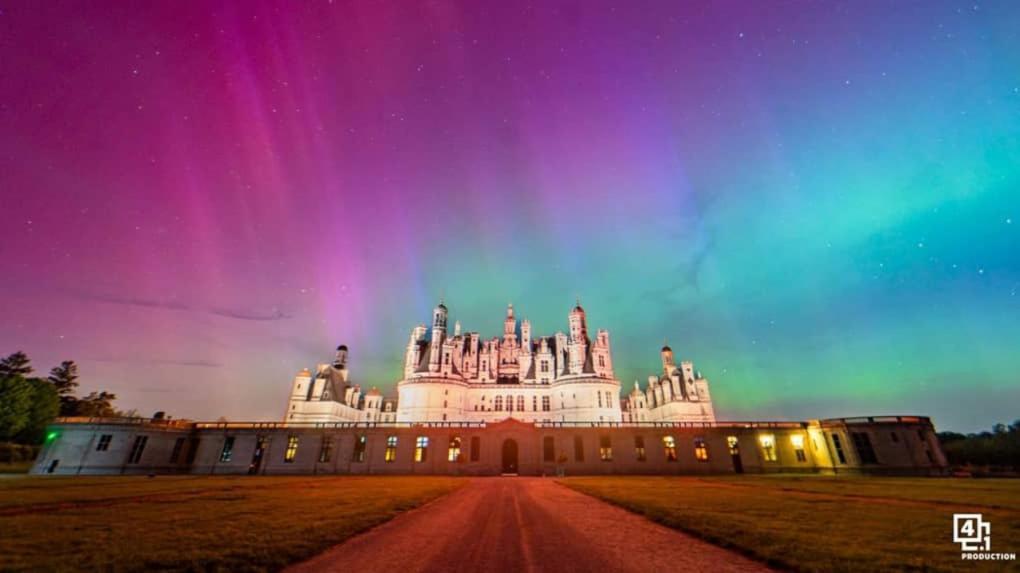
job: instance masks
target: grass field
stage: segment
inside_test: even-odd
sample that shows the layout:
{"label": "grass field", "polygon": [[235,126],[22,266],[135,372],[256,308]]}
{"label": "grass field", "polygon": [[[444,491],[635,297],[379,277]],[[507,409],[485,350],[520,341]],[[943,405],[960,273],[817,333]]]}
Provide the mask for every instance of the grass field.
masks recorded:
{"label": "grass field", "polygon": [[952,513],[982,513],[992,524],[992,551],[1020,552],[1020,480],[965,480],[909,478],[851,478],[768,476],[736,476],[732,477],[579,477],[560,480],[567,486],[634,511],[656,521],[728,547],[778,567],[804,571],[983,571],[1020,570],[1020,564],[961,562],[959,546],[952,542]]}
{"label": "grass field", "polygon": [[0,571],[140,571],[154,569],[217,571],[265,571],[308,558],[357,533],[452,490],[464,483],[452,477],[180,477],[105,477],[41,478],[13,477],[0,480]]}

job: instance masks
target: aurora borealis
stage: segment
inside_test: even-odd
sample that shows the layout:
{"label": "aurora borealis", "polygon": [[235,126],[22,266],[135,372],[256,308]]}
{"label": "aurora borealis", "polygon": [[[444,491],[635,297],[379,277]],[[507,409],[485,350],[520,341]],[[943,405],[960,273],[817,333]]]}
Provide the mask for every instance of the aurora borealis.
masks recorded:
{"label": "aurora borealis", "polygon": [[610,329],[616,370],[626,389],[656,371],[663,338],[709,378],[720,419],[808,418],[894,413],[931,415],[940,429],[973,430],[1020,418],[1020,4],[1009,2],[659,3],[355,3],[321,1],[302,3],[153,3],[150,7],[21,2],[0,4],[0,262],[0,355],[24,349],[41,371],[68,357],[81,364],[83,388],[113,390],[121,407],[191,418],[278,419],[294,372],[330,359],[336,343],[350,345],[352,378],[364,386],[393,387],[410,328],[426,320],[441,295],[465,329],[498,336],[507,301],[543,335],[566,329],[566,313],[579,296],[592,327]]}

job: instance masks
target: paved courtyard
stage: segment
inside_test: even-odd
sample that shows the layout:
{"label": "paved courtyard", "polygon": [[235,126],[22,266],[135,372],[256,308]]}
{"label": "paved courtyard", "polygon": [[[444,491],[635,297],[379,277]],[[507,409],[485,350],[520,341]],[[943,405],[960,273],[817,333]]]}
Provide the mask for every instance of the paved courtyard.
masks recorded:
{"label": "paved courtyard", "polygon": [[617,571],[631,572],[700,571],[726,572],[767,571],[766,567],[754,561],[561,486],[548,478],[478,478],[451,495],[406,513],[381,526],[353,538],[312,559],[287,569],[290,573],[328,571],[399,571],[403,573],[441,571],[504,571],[508,572]]}

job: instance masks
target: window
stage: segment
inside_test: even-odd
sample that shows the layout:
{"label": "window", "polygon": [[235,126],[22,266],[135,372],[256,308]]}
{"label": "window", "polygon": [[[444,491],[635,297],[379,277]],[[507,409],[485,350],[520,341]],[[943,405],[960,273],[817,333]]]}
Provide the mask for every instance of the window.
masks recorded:
{"label": "window", "polygon": [[294,435],[290,435],[288,439],[287,447],[285,452],[284,461],[286,463],[293,463],[296,456],[297,451],[299,442],[299,437]]}
{"label": "window", "polygon": [[319,462],[325,463],[331,461],[331,455],[333,447],[333,437],[329,436],[324,436],[321,444],[319,458]]}
{"label": "window", "polygon": [[538,398],[535,394],[532,397],[532,409],[533,411],[537,411],[538,407]]}
{"label": "window", "polygon": [[635,436],[634,438],[635,456],[638,461],[646,461],[645,441],[643,436]]}
{"label": "window", "polygon": [[479,461],[480,457],[480,438],[476,436],[471,438],[470,455],[470,461],[474,462]]}
{"label": "window", "polygon": [[364,462],[367,442],[367,436],[364,434],[356,437],[352,458],[352,462]]}
{"label": "window", "polygon": [[676,443],[674,437],[669,435],[663,436],[662,440],[664,449],[665,457],[668,462],[673,462],[677,461]]}
{"label": "window", "polygon": [[496,396],[495,399],[495,403],[494,410],[497,411],[502,411],[502,403],[503,399],[502,396]]}
{"label": "window", "polygon": [[597,392],[598,402],[598,407],[601,408],[603,407],[603,403],[602,394],[601,392]]}
{"label": "window", "polygon": [[235,440],[235,437],[226,437],[221,451],[220,462],[230,462],[232,457],[232,451]]}
{"label": "window", "polygon": [[548,396],[543,396],[542,399],[542,411],[550,411],[550,397]]}
{"label": "window", "polygon": [[522,412],[525,411],[525,399],[523,395],[517,397],[517,410]]}
{"label": "window", "polygon": [[797,434],[791,436],[791,443],[794,449],[796,460],[799,462],[806,462],[806,455],[804,449],[804,436]]}
{"label": "window", "polygon": [[458,462],[463,461],[461,450],[461,437],[454,436],[450,438],[448,449],[448,462]]}
{"label": "window", "polygon": [[600,459],[605,462],[612,461],[612,449],[610,436],[606,435],[602,435],[600,438]]}
{"label": "window", "polygon": [[574,436],[574,453],[575,461],[582,462],[584,461],[584,455],[583,438],[580,436]]}
{"label": "window", "polygon": [[839,435],[834,432],[831,436],[833,445],[837,455],[838,460],[840,464],[845,464],[846,460]]}
{"label": "window", "polygon": [[694,437],[694,446],[695,458],[699,461],[708,461],[709,457],[707,445],[703,437]]}
{"label": "window", "polygon": [[420,436],[416,437],[414,460],[420,463],[426,461],[429,442],[429,438],[425,436]]}
{"label": "window", "polygon": [[728,449],[731,456],[739,455],[739,444],[737,436],[728,436],[727,441]]}
{"label": "window", "polygon": [[893,443],[897,443],[899,442],[899,438],[897,433],[895,432],[890,432],[890,437]]}
{"label": "window", "polygon": [[540,363],[540,372],[544,373],[548,373],[549,371],[549,362],[546,360],[542,360]]}
{"label": "window", "polygon": [[773,462],[777,461],[774,436],[771,433],[766,435],[761,435],[759,438],[763,454],[764,460],[769,462]]}
{"label": "window", "polygon": [[96,451],[108,451],[109,447],[112,440],[112,435],[107,434],[101,435],[96,448]]}
{"label": "window", "polygon": [[387,436],[386,441],[386,445],[385,456],[384,458],[385,462],[393,462],[396,458],[397,436]]}
{"label": "window", "polygon": [[147,436],[138,436],[134,442],[127,463],[134,464],[139,462],[147,442]]}
{"label": "window", "polygon": [[605,367],[605,359],[604,355],[599,355],[598,358],[599,366],[601,367]]}
{"label": "window", "polygon": [[606,406],[608,407],[612,407],[613,403],[612,402],[612,392],[607,391],[606,394]]}
{"label": "window", "polygon": [[182,450],[186,440],[185,438],[177,438],[172,449],[170,457],[169,463],[174,464],[178,461],[181,451]]}
{"label": "window", "polygon": [[852,432],[851,437],[859,457],[862,464],[877,464],[878,461],[868,434],[864,432]]}
{"label": "window", "polygon": [[555,462],[555,446],[554,437],[550,436],[543,437],[543,460],[546,462]]}
{"label": "window", "polygon": [[200,438],[192,438],[189,444],[189,448],[185,463],[188,465],[192,465],[196,458],[199,448],[201,442]]}

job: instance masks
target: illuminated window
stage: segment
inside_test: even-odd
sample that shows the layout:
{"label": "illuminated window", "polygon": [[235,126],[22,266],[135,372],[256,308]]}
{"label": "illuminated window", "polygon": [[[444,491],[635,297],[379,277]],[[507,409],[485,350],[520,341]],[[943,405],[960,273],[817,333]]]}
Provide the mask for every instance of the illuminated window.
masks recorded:
{"label": "illuminated window", "polygon": [[643,436],[635,436],[634,439],[635,454],[637,461],[646,461],[645,441]]}
{"label": "illuminated window", "polygon": [[517,397],[517,410],[522,412],[525,411],[525,399],[523,395]]}
{"label": "illuminated window", "polygon": [[101,435],[96,448],[96,451],[107,451],[109,447],[112,440],[112,435],[106,434],[106,435]]}
{"label": "illuminated window", "polygon": [[427,453],[429,442],[428,436],[420,436],[416,438],[414,458],[416,462],[425,462],[427,457]]}
{"label": "illuminated window", "polygon": [[739,455],[739,447],[738,438],[735,436],[727,436],[727,443],[730,455]]}
{"label": "illuminated window", "polygon": [[707,446],[703,437],[694,437],[694,444],[695,458],[700,461],[709,461],[709,456]]}
{"label": "illuminated window", "polygon": [[662,440],[664,449],[665,457],[668,462],[673,462],[677,461],[676,443],[674,436],[663,436]]}
{"label": "illuminated window", "polygon": [[845,464],[846,460],[841,441],[839,435],[835,433],[831,434],[831,435],[834,448],[837,455],[838,462],[841,464]]}
{"label": "illuminated window", "polygon": [[479,461],[480,457],[480,438],[476,436],[471,438],[470,455],[470,461],[474,462]]}
{"label": "illuminated window", "polygon": [[393,462],[396,458],[397,436],[387,436],[386,443],[385,456],[384,458],[385,462]]}
{"label": "illuminated window", "polygon": [[543,396],[542,399],[542,411],[550,411],[550,397],[548,396]]}
{"label": "illuminated window", "polygon": [[293,435],[288,437],[288,442],[287,447],[285,453],[284,462],[289,463],[293,463],[296,456],[299,441],[299,437]]}
{"label": "illuminated window", "polygon": [[806,454],[804,450],[804,436],[797,434],[791,436],[791,444],[793,445],[796,459],[799,462],[806,462]]}
{"label": "illuminated window", "polygon": [[319,462],[325,463],[331,461],[331,455],[333,447],[333,437],[329,436],[324,436],[321,445],[319,458]]}
{"label": "illuminated window", "polygon": [[143,452],[147,443],[147,436],[138,436],[133,444],[132,449],[129,455],[128,463],[134,464],[139,462]]}
{"label": "illuminated window", "polygon": [[770,434],[762,435],[759,438],[763,454],[764,460],[767,461],[773,462],[777,461],[774,436]]}
{"label": "illuminated window", "polygon": [[555,462],[555,446],[554,437],[550,436],[543,437],[543,460],[546,462]]}
{"label": "illuminated window", "polygon": [[356,437],[352,457],[352,461],[357,462],[364,462],[367,443],[367,436],[361,435]]}
{"label": "illuminated window", "polygon": [[223,447],[221,451],[220,462],[229,462],[232,457],[232,451],[235,440],[235,437],[227,437],[224,442]]}
{"label": "illuminated window", "polygon": [[448,453],[448,462],[456,462],[463,461],[461,450],[461,438],[456,436],[450,438]]}
{"label": "illuminated window", "polygon": [[583,438],[580,436],[574,436],[574,451],[575,461],[582,462],[584,461],[584,455]]}
{"label": "illuminated window", "polygon": [[610,436],[604,435],[600,437],[600,459],[605,462],[608,461],[612,461],[612,449]]}
{"label": "illuminated window", "polygon": [[502,404],[503,400],[502,396],[497,396],[495,397],[495,401],[494,410],[497,411],[502,411]]}

